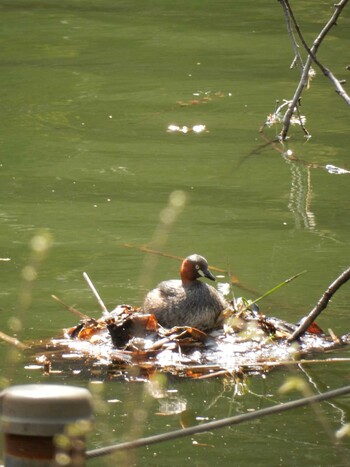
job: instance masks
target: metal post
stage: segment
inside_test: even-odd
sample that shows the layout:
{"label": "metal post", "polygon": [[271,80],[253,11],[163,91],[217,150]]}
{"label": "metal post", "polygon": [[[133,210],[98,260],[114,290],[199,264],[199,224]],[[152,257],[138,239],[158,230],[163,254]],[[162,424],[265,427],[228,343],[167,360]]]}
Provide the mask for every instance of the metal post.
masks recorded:
{"label": "metal post", "polygon": [[9,387],[0,393],[0,429],[4,434],[4,455],[5,467],[51,467],[61,465],[79,467],[85,465],[85,436],[91,424],[92,418],[92,397],[88,390],[71,386],[38,384]]}

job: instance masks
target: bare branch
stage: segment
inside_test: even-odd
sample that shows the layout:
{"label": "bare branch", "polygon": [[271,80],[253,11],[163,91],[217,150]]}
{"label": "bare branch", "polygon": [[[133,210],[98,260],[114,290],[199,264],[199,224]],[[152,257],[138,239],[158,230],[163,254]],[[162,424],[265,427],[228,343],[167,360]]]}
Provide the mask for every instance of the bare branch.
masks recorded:
{"label": "bare branch", "polygon": [[340,287],[342,285],[350,279],[350,267],[342,273],[327,289],[323,294],[317,304],[304,320],[303,320],[301,324],[295,331],[288,339],[288,341],[294,341],[306,332],[308,328],[311,324],[327,306],[330,300],[334,294]]}
{"label": "bare branch", "polygon": [[[340,82],[333,74],[329,69],[322,65],[316,57],[315,53],[309,48],[302,34],[293,12],[290,8],[288,0],[284,0],[288,7],[288,12],[300,39],[302,43],[309,55],[321,70],[325,76],[331,80],[335,86],[337,93],[345,100],[348,105],[350,105],[350,98],[342,86]],[[342,0],[336,7],[335,12],[333,16],[337,15],[335,21],[338,17],[348,1],[349,0]],[[315,42],[320,38],[323,31],[325,36],[331,27],[335,24],[331,23],[332,18],[327,24],[318,37]],[[326,29],[328,25],[328,29]]]}
{"label": "bare branch", "polygon": [[302,35],[298,24],[290,7],[288,0],[279,0],[284,10],[286,16],[292,20],[295,28],[302,42],[308,53],[308,56],[305,63],[300,80],[292,100],[283,118],[283,127],[280,136],[282,140],[285,140],[287,136],[290,124],[291,117],[298,107],[302,92],[307,85],[312,62],[314,61],[322,70],[323,72],[335,85],[337,93],[350,105],[350,99],[341,85],[341,84],[328,69],[324,67],[316,58],[316,53],[322,42],[330,30],[336,23],[339,16],[349,0],[342,0],[337,4],[335,6],[335,10],[333,14],[321,31],[315,40],[311,48],[308,47]]}
{"label": "bare branch", "polygon": [[89,316],[81,312],[73,307],[66,304],[59,298],[55,295],[51,295],[52,298],[56,301],[64,306],[67,310],[71,312],[77,316],[81,319],[91,319]]}
{"label": "bare branch", "polygon": [[22,350],[28,349],[29,347],[21,342],[17,339],[6,334],[0,331],[0,340],[2,340]]}

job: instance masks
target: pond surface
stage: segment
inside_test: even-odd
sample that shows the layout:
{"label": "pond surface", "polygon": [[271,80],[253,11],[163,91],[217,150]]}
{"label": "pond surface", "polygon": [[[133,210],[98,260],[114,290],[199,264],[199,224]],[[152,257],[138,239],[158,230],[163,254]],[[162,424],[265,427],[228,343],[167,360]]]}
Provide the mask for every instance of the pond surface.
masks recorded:
{"label": "pond surface", "polygon": [[[139,306],[146,291],[160,280],[175,277],[180,263],[169,257],[146,254],[137,248],[143,245],[180,257],[196,252],[205,256],[210,264],[236,275],[243,287],[234,287],[234,295],[254,298],[305,268],[307,273],[260,303],[263,312],[295,323],[309,311],[329,284],[349,265],[349,234],[350,218],[349,175],[332,175],[323,168],[328,164],[349,170],[349,109],[335,93],[330,83],[319,72],[303,97],[302,110],[312,137],[307,143],[299,128],[292,127],[288,147],[299,160],[292,162],[261,138],[258,130],[276,106],[276,100],[291,99],[298,80],[298,69],[289,70],[293,55],[279,2],[183,1],[39,1],[2,0],[0,7],[2,22],[1,75],[1,159],[0,258],[1,294],[0,330],[25,341],[59,335],[61,329],[76,324],[77,318],[51,299],[52,294],[95,318],[101,313],[81,274],[87,271],[109,309],[124,302]],[[158,399],[151,384],[85,378],[71,373],[48,376],[25,369],[27,358],[0,342],[1,386],[36,382],[81,385],[93,391],[96,402],[96,422],[89,443],[89,449],[244,412],[300,397],[300,391],[281,395],[277,389],[291,376],[299,376],[313,393],[350,384],[349,363],[319,364],[300,369],[275,371],[266,377],[250,377],[246,394],[237,396],[233,382],[217,379],[196,382],[172,379],[164,382],[169,395]],[[337,445],[333,434],[349,421],[350,399],[342,398],[314,409],[305,408],[232,428],[91,461],[88,465],[178,465],[187,461],[194,465],[251,465],[326,466],[349,465],[349,438]],[[321,47],[320,58],[340,79],[346,78],[345,55],[350,47],[348,10]],[[343,286],[319,320],[319,325],[340,335],[349,331],[349,285]],[[312,41],[331,14],[332,3],[305,2],[295,8],[307,41]],[[192,128],[203,124],[205,131],[168,131],[169,125]],[[331,355],[350,357],[348,349]],[[275,129],[266,131],[272,139]]]}

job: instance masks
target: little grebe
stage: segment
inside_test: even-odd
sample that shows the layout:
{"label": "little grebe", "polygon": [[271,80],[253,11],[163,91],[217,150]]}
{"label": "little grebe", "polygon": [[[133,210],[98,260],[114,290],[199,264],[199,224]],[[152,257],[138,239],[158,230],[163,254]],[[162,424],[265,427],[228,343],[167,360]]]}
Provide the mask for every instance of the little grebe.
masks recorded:
{"label": "little grebe", "polygon": [[215,278],[209,269],[208,264],[205,258],[197,254],[193,254],[184,259],[180,269],[181,280],[175,280],[163,281],[146,295],[143,308],[145,313],[150,313],[155,315],[159,324],[166,328],[170,328],[174,326],[187,326],[194,327],[201,330],[207,330],[215,327],[218,323],[218,319],[222,311],[229,306],[221,294],[213,287],[196,279],[201,277],[205,277],[215,281]]}

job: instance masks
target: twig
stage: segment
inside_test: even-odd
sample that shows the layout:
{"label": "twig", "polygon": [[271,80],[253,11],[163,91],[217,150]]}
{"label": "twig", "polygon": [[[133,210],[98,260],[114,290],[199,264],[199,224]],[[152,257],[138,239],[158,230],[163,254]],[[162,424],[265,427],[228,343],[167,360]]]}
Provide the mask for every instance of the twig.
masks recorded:
{"label": "twig", "polygon": [[276,291],[282,287],[286,285],[301,275],[307,272],[304,270],[287,279],[273,287],[273,288],[266,292],[264,294],[253,301],[249,301],[249,302],[246,307],[241,310],[238,314],[238,315],[245,311],[251,307],[251,305],[255,304],[264,298],[265,298]]}
{"label": "twig", "polygon": [[213,378],[220,376],[227,375],[225,374],[230,374],[230,371],[225,369],[223,369],[215,372],[202,375],[195,378],[195,380],[199,380]]}
{"label": "twig", "polygon": [[253,412],[249,412],[239,415],[209,422],[203,424],[161,434],[126,442],[116,445],[99,448],[86,453],[86,458],[89,459],[110,454],[117,451],[133,449],[175,439],[186,437],[212,430],[240,424],[245,422],[263,418],[264,417],[309,405],[345,395],[350,393],[350,386],[346,386],[341,388],[337,389],[313,396],[307,397],[261,409]]}
{"label": "twig", "polygon": [[[308,56],[306,60],[300,80],[290,105],[283,118],[283,127],[280,136],[283,142],[286,138],[288,133],[291,118],[297,107],[302,93],[307,84],[310,68],[319,47],[331,28],[335,25],[338,18],[342,10],[349,0],[342,0],[337,4],[335,6],[335,11],[330,19],[323,28],[315,40],[311,48],[307,48],[308,52]],[[294,17],[294,25],[297,24],[289,4],[288,0],[278,0],[283,6],[285,10],[293,20]],[[344,90],[339,88],[339,92],[337,91],[343,97],[342,92],[346,94]],[[299,31],[299,27],[295,26],[297,31]],[[302,38],[303,44],[306,42]],[[337,84],[341,87],[340,83]]]}
{"label": "twig", "polygon": [[[328,68],[324,67],[323,66],[323,71],[324,75],[332,81],[335,86],[336,90],[340,97],[342,97],[349,106],[350,104],[350,98],[342,86],[341,83],[333,74]],[[322,67],[322,65],[318,63],[321,67]]]}
{"label": "twig", "polygon": [[124,247],[137,249],[146,253],[151,253],[149,254],[157,255],[181,261],[183,261],[183,258],[179,256],[166,253],[156,250],[149,248],[146,246],[139,246],[127,243],[122,244]]}
{"label": "twig", "polygon": [[89,316],[81,312],[73,307],[66,304],[60,299],[56,296],[55,295],[51,295],[52,298],[56,301],[61,304],[69,311],[76,315],[81,319],[91,319]]}
{"label": "twig", "polygon": [[[127,243],[124,243],[122,246],[124,247],[137,249],[143,252],[164,257],[178,260],[182,262],[184,258],[174,255],[162,252],[162,251],[151,249],[146,246],[139,246]],[[240,282],[239,278],[234,275],[230,276],[230,282],[235,285],[241,289],[254,294],[258,296],[258,292],[254,289],[250,288],[250,287],[245,285]],[[210,270],[224,274],[229,274],[225,269],[220,268],[210,265]]]}
{"label": "twig", "polygon": [[249,364],[243,364],[239,366],[244,370],[247,366],[248,369],[252,367],[254,368],[259,367],[273,367],[271,368],[289,366],[294,365],[296,366],[320,364],[339,363],[350,363],[350,358],[334,357],[336,358],[319,359],[315,359],[289,360],[275,361],[257,362],[253,364],[247,365]]}
{"label": "twig", "polygon": [[[152,249],[146,246],[139,246],[127,243],[124,243],[123,246],[129,248],[134,248],[139,250],[140,251],[147,253],[164,257],[181,261],[183,261],[184,258],[180,256],[174,255],[157,250]],[[223,273],[227,273],[227,271],[221,268],[220,268],[210,265],[210,269],[214,271]]]}
{"label": "twig", "polygon": [[[255,371],[258,367],[260,372],[265,370],[263,369],[273,369],[278,367],[297,366],[320,364],[339,363],[350,363],[350,358],[335,357],[333,358],[320,359],[280,360],[273,360],[259,361],[247,363],[239,363],[239,370],[248,372],[251,370]],[[203,372],[203,376],[196,377],[195,379],[200,379],[205,377],[222,373],[233,374],[232,370],[226,369],[218,364],[214,365],[192,365],[186,366],[186,371],[199,372]],[[208,373],[204,373],[205,370]],[[339,347],[339,345],[334,347]]]}
{"label": "twig", "polygon": [[17,339],[6,334],[0,331],[0,339],[22,350],[28,349],[29,347],[21,342]]}
{"label": "twig", "polygon": [[[335,86],[337,92],[345,101],[350,106],[350,98],[342,86],[340,82],[333,74],[329,69],[322,65],[316,57],[314,53],[308,46],[302,34],[298,24],[291,8],[288,0],[283,0],[287,5],[289,9],[290,17],[298,34],[303,45],[309,55],[321,70],[326,77],[330,79]],[[335,13],[336,17],[334,23],[327,23],[328,29],[325,34],[327,34],[329,29],[335,24],[337,19],[345,5],[347,4],[348,0],[342,0],[335,6],[336,10]]]}
{"label": "twig", "polygon": [[86,272],[83,272],[83,276],[93,293],[97,300],[103,312],[103,313],[107,314],[109,313],[101,298],[93,284],[88,275]]}
{"label": "twig", "polygon": [[297,105],[296,110],[300,126],[302,129],[304,133],[304,134],[307,138],[311,138],[311,136],[309,132],[306,128],[303,122],[303,118],[300,112],[300,107],[298,106]]}
{"label": "twig", "polygon": [[295,36],[293,30],[291,26],[291,18],[290,9],[288,3],[285,1],[280,1],[281,4],[285,15],[288,33],[289,33],[292,43],[294,49],[295,55],[294,59],[290,68],[293,68],[295,64],[297,61],[302,71],[304,65],[303,64],[302,58],[299,51],[299,47],[296,41]]}
{"label": "twig", "polygon": [[321,297],[317,304],[304,320],[303,320],[301,324],[295,331],[288,339],[289,342],[294,341],[306,332],[308,328],[311,324],[327,306],[331,298],[338,289],[346,282],[350,279],[350,268],[348,268],[331,284]]}

